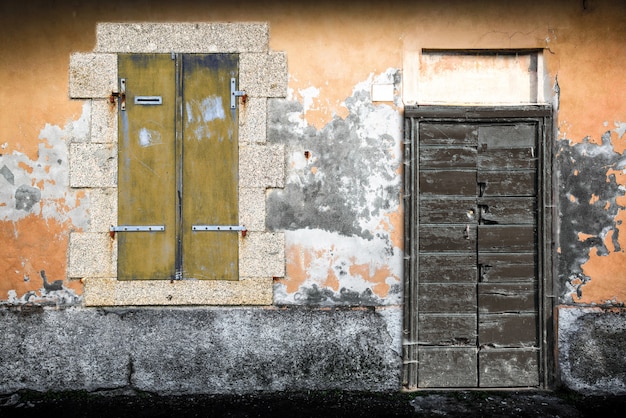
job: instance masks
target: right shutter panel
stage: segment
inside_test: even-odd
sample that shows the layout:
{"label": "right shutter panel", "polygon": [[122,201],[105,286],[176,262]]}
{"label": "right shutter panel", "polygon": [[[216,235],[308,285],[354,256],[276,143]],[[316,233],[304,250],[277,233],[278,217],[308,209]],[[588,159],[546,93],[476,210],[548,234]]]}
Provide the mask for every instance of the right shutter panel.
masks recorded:
{"label": "right shutter panel", "polygon": [[238,252],[239,232],[191,231],[194,225],[232,226],[238,224],[238,138],[237,109],[230,110],[231,92],[231,78],[238,79],[238,54],[188,54],[183,56],[183,150],[182,161],[183,217],[182,237],[183,277],[204,280],[238,280]]}

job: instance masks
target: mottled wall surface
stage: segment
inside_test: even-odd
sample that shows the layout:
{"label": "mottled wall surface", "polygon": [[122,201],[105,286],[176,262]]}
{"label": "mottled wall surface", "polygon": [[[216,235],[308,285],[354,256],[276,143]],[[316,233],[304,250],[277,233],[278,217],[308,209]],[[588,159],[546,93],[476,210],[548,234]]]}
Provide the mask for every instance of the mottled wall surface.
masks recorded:
{"label": "mottled wall surface", "polygon": [[399,315],[382,309],[338,310],[231,308],[143,308],[85,309],[32,309],[28,311],[16,309],[0,310],[0,331],[4,337],[0,340],[0,395],[26,389],[41,391],[119,391],[174,395],[201,393],[237,394],[276,391],[346,390],[390,391],[399,388],[401,357]]}
{"label": "mottled wall surface", "polygon": [[626,242],[620,234],[624,217],[625,195],[622,176],[626,165],[626,157],[615,150],[611,143],[611,132],[607,131],[602,137],[602,144],[591,143],[587,137],[583,142],[574,144],[567,140],[559,141],[557,155],[558,166],[559,196],[560,239],[558,272],[558,284],[562,286],[559,293],[563,303],[585,303],[618,304],[626,300],[626,277],[621,269],[625,260],[624,251]]}
{"label": "mottled wall surface", "polygon": [[622,394],[626,393],[626,358],[624,354],[626,347],[626,311],[622,309],[604,309],[596,307],[577,308],[569,307],[560,310],[558,319],[561,331],[559,336],[560,368],[560,378],[567,387],[580,392],[589,393],[599,393]]}
{"label": "mottled wall surface", "polygon": [[[3,61],[1,65],[0,142],[2,146],[0,220],[4,246],[0,300],[22,300],[29,291],[41,296],[43,286],[42,269],[50,281],[65,280],[64,286],[80,294],[82,285],[65,281],[68,231],[86,228],[90,197],[77,195],[59,177],[67,176],[67,160],[50,155],[67,153],[67,144],[93,127],[81,101],[67,99],[68,60],[71,52],[93,50],[96,21],[269,21],[271,48],[288,54],[290,98],[268,108],[270,141],[287,145],[287,189],[268,192],[268,223],[274,228],[287,231],[287,278],[276,285],[277,302],[311,301],[344,303],[339,293],[361,303],[397,303],[401,252],[400,149],[402,106],[407,85],[420,85],[411,60],[423,49],[544,48],[547,85],[555,93],[559,147],[587,142],[603,148],[602,138],[607,133],[614,152],[620,156],[626,147],[623,137],[626,106],[623,99],[624,31],[620,22],[626,13],[624,3],[601,0],[587,2],[552,1],[505,5],[482,2],[393,2],[384,8],[375,2],[341,5],[330,2],[259,2],[239,1],[210,7],[195,1],[129,4],[125,2],[55,2],[3,3],[1,19]],[[591,190],[599,184],[597,170],[592,178],[574,174],[577,162],[565,164],[561,158],[556,167],[561,180],[559,201],[568,215],[559,219],[562,235],[554,238],[563,258],[557,261],[561,301],[589,303],[624,302],[624,294],[609,289],[623,286],[621,246],[610,245],[615,251],[588,253],[588,234],[605,241],[601,231],[613,229],[609,242],[617,242],[622,213],[618,194],[601,198],[617,202],[602,210],[600,201],[573,206],[562,198],[575,183],[597,197],[609,190]],[[396,103],[371,103],[369,83],[382,76],[391,79],[397,89]],[[570,219],[587,220],[588,206],[593,205],[598,232],[570,226]],[[619,164],[611,174],[618,191],[624,182]],[[292,118],[277,117],[282,107]],[[573,245],[569,239],[575,232],[580,243]],[[583,159],[596,166],[593,155]]]}
{"label": "mottled wall surface", "polygon": [[[271,229],[286,230],[287,259],[286,278],[275,285],[275,303],[360,305],[401,304],[402,253],[401,162],[401,120],[398,110],[393,104],[374,104],[370,97],[370,82],[365,82],[355,87],[353,94],[344,101],[349,114],[344,118],[336,117],[319,130],[306,123],[306,108],[295,100],[274,100],[270,102],[268,140],[285,145],[288,174],[284,189],[271,191],[268,197],[266,222]],[[378,76],[377,82],[385,81],[399,89],[399,70],[390,70]]]}
{"label": "mottled wall surface", "polygon": [[84,117],[68,124],[62,129],[56,126],[46,125],[39,134],[39,144],[35,159],[19,151],[0,155],[0,233],[2,237],[2,251],[0,259],[0,295],[10,303],[75,304],[80,302],[81,283],[66,280],[66,262],[69,231],[86,229],[89,222],[89,196],[84,192],[75,191],[69,188],[69,172],[68,143],[87,135],[89,106],[85,106]]}
{"label": "mottled wall surface", "polygon": [[[83,305],[81,280],[67,280],[69,233],[109,224],[112,213],[97,213],[92,202],[108,197],[95,191],[70,188],[68,150],[96,133],[106,139],[115,130],[94,120],[90,101],[68,99],[68,68],[71,53],[94,51],[97,22],[269,22],[271,51],[283,51],[288,60],[289,96],[267,101],[267,142],[285,147],[285,189],[266,189],[266,227],[285,233],[285,277],[274,281],[275,305],[348,306],[364,305],[399,310],[402,302],[403,214],[401,190],[403,106],[420,97],[419,63],[422,50],[538,49],[544,52],[546,102],[555,105],[555,235],[553,239],[556,267],[554,277],[557,303],[582,309],[594,304],[617,308],[626,302],[625,168],[626,132],[626,53],[626,2],[609,0],[531,0],[524,2],[442,0],[344,2],[326,0],[299,2],[235,0],[216,4],[190,0],[154,2],[39,0],[24,2],[3,2],[0,6],[0,182],[0,303],[11,304]],[[372,101],[371,86],[378,83],[394,86],[394,97],[383,102]],[[602,345],[623,339],[621,333],[585,335]],[[580,344],[570,344],[572,354],[558,361],[569,368],[575,352],[588,356]],[[569,340],[577,338],[573,321],[558,324]],[[603,381],[573,372],[581,387]],[[602,313],[585,317],[586,325],[601,321]],[[351,315],[337,320],[356,321]],[[623,315],[613,319],[623,324]]]}

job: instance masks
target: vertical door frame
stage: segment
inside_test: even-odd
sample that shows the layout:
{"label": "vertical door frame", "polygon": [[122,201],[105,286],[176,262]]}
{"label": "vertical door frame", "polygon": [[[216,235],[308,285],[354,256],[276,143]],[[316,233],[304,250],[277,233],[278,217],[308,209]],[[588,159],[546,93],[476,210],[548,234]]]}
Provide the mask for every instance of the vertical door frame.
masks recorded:
{"label": "vertical door frame", "polygon": [[505,106],[436,106],[407,106],[404,110],[404,211],[404,241],[405,249],[404,266],[403,359],[402,382],[404,390],[418,390],[418,296],[419,272],[418,253],[419,231],[417,227],[419,222],[419,162],[418,157],[419,145],[418,130],[420,122],[532,122],[538,125],[538,140],[542,142],[537,148],[538,155],[537,174],[537,251],[539,327],[540,359],[539,366],[539,387],[548,389],[554,385],[555,368],[554,349],[555,345],[554,306],[553,261],[555,249],[553,242],[555,214],[553,168],[553,139],[552,108],[547,105]]}

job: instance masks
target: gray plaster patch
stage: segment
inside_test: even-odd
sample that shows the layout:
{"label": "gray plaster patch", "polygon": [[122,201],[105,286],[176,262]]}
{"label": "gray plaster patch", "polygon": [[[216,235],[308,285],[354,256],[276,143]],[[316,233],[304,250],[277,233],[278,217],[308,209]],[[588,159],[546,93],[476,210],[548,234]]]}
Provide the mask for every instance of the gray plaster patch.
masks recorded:
{"label": "gray plaster patch", "polygon": [[348,236],[354,235],[367,239],[374,239],[373,231],[366,227],[372,219],[398,207],[399,202],[401,179],[397,172],[400,162],[397,154],[399,149],[398,139],[393,137],[400,132],[399,114],[387,106],[376,106],[371,103],[368,90],[357,90],[344,102],[351,113],[345,118],[335,117],[319,131],[310,125],[302,126],[300,115],[304,110],[300,103],[281,99],[270,100],[268,106],[268,142],[285,144],[289,171],[284,189],[271,191],[268,197],[266,225],[274,230],[322,229]]}
{"label": "gray plaster patch", "polygon": [[338,293],[329,288],[321,288],[314,284],[310,286],[301,286],[298,292],[295,296],[296,301],[304,302],[308,305],[317,306],[332,306],[336,305],[359,306],[378,306],[383,304],[383,300],[375,295],[370,288],[368,288],[360,292],[342,287]]}
{"label": "gray plaster patch", "polygon": [[[626,167],[626,157],[614,151],[610,141],[610,132],[606,132],[602,137],[602,143],[598,145],[590,142],[586,139],[582,143],[572,144],[567,140],[560,141],[558,145],[557,160],[560,230],[559,244],[561,249],[558,259],[559,284],[561,288],[560,295],[562,302],[572,301],[570,294],[575,292],[579,298],[584,291],[584,285],[591,279],[583,273],[582,266],[589,258],[590,250],[595,249],[600,256],[608,255],[610,250],[605,244],[605,238],[611,233],[611,244],[615,252],[622,251],[619,242],[619,230],[615,218],[621,208],[617,203],[616,199],[625,193],[623,188],[617,183],[615,175],[608,172],[615,170],[620,171]],[[579,238],[579,233],[591,236],[582,241]]]}
{"label": "gray plaster patch", "polygon": [[559,309],[559,365],[561,372],[561,379],[569,388],[580,392],[626,394],[626,358],[624,354],[626,350],[626,309],[614,310],[595,308],[582,308],[567,307]]}
{"label": "gray plaster patch", "polygon": [[0,214],[0,220],[9,220],[15,222],[27,216],[34,214],[45,219],[53,219],[60,223],[69,222],[76,228],[86,228],[88,220],[88,198],[69,188],[69,164],[67,143],[82,137],[89,131],[90,105],[86,104],[79,119],[67,123],[65,127],[47,124],[39,133],[39,142],[36,159],[32,160],[26,154],[15,151],[9,154],[0,155]]}
{"label": "gray plaster patch", "polygon": [[15,208],[18,210],[30,211],[33,206],[40,201],[41,197],[41,191],[38,189],[30,186],[24,185],[20,185],[17,189],[15,193]]}
{"label": "gray plaster patch", "polygon": [[5,165],[4,164],[0,170],[0,175],[2,175],[9,184],[14,185],[15,183],[14,175],[10,169]]}

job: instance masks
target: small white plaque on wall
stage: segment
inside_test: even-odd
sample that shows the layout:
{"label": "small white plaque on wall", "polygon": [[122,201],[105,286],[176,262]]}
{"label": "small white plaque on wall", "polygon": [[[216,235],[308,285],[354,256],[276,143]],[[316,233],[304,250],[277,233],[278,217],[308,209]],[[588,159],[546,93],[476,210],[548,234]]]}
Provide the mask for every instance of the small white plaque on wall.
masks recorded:
{"label": "small white plaque on wall", "polygon": [[371,84],[371,93],[372,101],[374,102],[378,101],[379,102],[394,102],[394,84]]}

